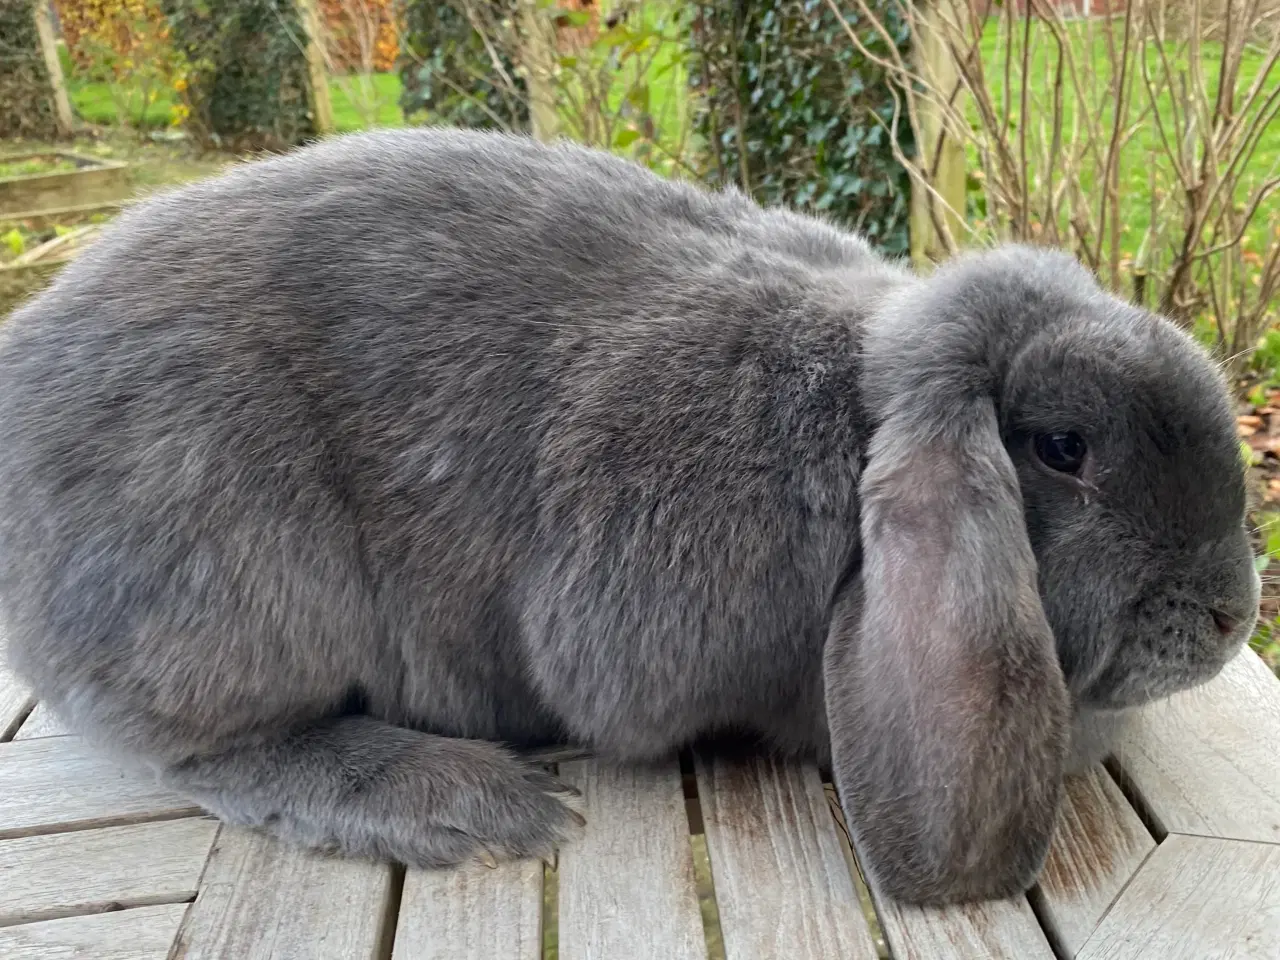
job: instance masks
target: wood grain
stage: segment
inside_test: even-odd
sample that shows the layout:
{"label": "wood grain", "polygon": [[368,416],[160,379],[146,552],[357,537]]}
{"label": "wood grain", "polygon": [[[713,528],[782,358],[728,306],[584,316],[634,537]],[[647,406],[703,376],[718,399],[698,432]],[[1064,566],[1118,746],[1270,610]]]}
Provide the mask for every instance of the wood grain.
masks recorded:
{"label": "wood grain", "polygon": [[452,871],[411,870],[406,874],[392,960],[538,960],[542,955],[542,914],[543,868],[540,860],[505,863],[493,869],[473,863]]}
{"label": "wood grain", "polygon": [[1077,960],[1267,960],[1280,957],[1280,846],[1212,838],[1171,835],[1159,846],[1125,891],[1078,955]]}
{"label": "wood grain", "polygon": [[199,809],[143,773],[123,769],[78,738],[70,736],[16,741],[0,744],[0,838],[62,831],[146,820],[169,819],[200,814]]}
{"label": "wood grain", "polygon": [[942,908],[923,908],[900,905],[877,895],[876,904],[881,924],[896,960],[1055,960],[1054,954],[1025,897]]}
{"label": "wood grain", "polygon": [[294,960],[349,960],[372,957],[386,934],[392,873],[390,865],[325,857],[240,828],[223,827],[214,845],[197,897],[181,930],[178,954],[186,960],[268,960]]}
{"label": "wood grain", "polygon": [[1031,901],[1040,905],[1039,914],[1061,954],[1074,957],[1124,887],[1155,848],[1155,842],[1110,776],[1099,767],[1087,776],[1068,779],[1064,801],[1050,853]]}
{"label": "wood grain", "polygon": [[0,636],[0,742],[10,740],[33,704],[33,700],[27,688],[14,676],[3,667],[5,652],[5,640]]}
{"label": "wood grain", "polygon": [[1126,783],[1132,787],[1152,815],[1159,831],[1280,843],[1280,713],[1280,682],[1252,651],[1246,648],[1210,683],[1138,710],[1132,723],[1121,738],[1114,758]]}
{"label": "wood grain", "polygon": [[218,826],[212,820],[200,818],[0,841],[0,926],[151,904],[182,902],[193,898]]}
{"label": "wood grain", "polygon": [[707,953],[696,894],[689,834],[679,770],[675,763],[652,767],[615,767],[589,761],[560,764],[561,779],[583,792],[587,822],[584,836],[561,850],[559,872],[559,958],[568,960],[703,960]]}
{"label": "wood grain", "polygon": [[14,737],[15,740],[31,739],[70,735],[70,731],[65,728],[61,722],[45,704],[37,703],[32,711],[22,723]]}
{"label": "wood grain", "polygon": [[737,763],[701,755],[696,760],[698,791],[727,960],[808,960],[875,958],[876,950],[861,908],[817,769],[812,764],[799,765],[765,757]]}
{"label": "wood grain", "polygon": [[167,904],[0,928],[0,957],[15,960],[167,960],[174,940],[187,909],[188,904]]}

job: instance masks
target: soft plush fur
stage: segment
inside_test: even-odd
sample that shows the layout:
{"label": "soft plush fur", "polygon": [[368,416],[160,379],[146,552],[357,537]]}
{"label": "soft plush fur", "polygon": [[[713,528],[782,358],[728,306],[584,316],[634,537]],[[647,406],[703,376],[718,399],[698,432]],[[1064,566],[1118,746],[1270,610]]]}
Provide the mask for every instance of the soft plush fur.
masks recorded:
{"label": "soft plush fur", "polygon": [[[491,134],[400,130],[330,141],[137,205],[0,334],[0,606],[15,668],[74,727],[155,769],[214,813],[303,843],[424,865],[548,853],[581,822],[567,791],[518,751],[569,742],[626,762],[658,758],[702,735],[734,730],[830,763],[872,879],[890,896],[926,903],[1004,895],[1032,884],[1049,843],[1075,716],[1082,725],[1213,676],[1251,632],[1258,590],[1243,524],[1244,484],[1226,391],[1210,360],[1172,324],[1111,298],[1067,255],[1013,247],[961,258],[924,281],[875,256],[860,239],[813,220],[667,181],[607,155]],[[1076,475],[1049,469],[1037,456],[1039,438],[1069,430],[1085,438],[1089,454]]]}

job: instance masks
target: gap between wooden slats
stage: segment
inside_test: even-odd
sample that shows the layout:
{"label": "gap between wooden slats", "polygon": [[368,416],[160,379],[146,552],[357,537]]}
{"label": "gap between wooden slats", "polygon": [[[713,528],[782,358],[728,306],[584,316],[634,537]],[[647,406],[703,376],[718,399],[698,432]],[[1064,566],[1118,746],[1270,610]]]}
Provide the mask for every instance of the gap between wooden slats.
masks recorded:
{"label": "gap between wooden slats", "polygon": [[4,638],[0,635],[0,743],[11,740],[35,705],[34,701],[26,687],[4,668],[3,664],[5,653]]}
{"label": "gap between wooden slats", "polygon": [[1079,953],[1078,960],[1271,960],[1280,957],[1280,845],[1172,834],[1163,841],[1129,885]]}
{"label": "gap between wooden slats", "polygon": [[1068,778],[1058,825],[1046,864],[1030,899],[1060,957],[1074,957],[1156,846],[1154,840],[1108,773],[1099,766],[1084,777]]}
{"label": "gap between wooden slats", "polygon": [[110,911],[133,906],[181,902],[193,899],[218,826],[210,819],[200,818],[13,839],[0,841],[0,927],[75,915]]}
{"label": "gap between wooden slats", "polygon": [[96,960],[168,960],[176,933],[188,908],[188,904],[167,904],[0,928],[0,957],[28,960],[67,960],[71,958],[92,958]]}
{"label": "gap between wooden slats", "polygon": [[1209,683],[1139,709],[1117,747],[1111,767],[1125,790],[1147,816],[1158,839],[1171,832],[1280,844],[1280,754],[1274,746],[1280,742],[1280,682],[1253,651],[1245,648]]}
{"label": "gap between wooden slats", "polygon": [[70,736],[16,741],[0,744],[0,839],[198,815],[201,811],[187,800],[165,788],[145,772],[124,769],[79,738]]}
{"label": "gap between wooden slats", "polygon": [[13,739],[20,740],[62,736],[69,736],[69,731],[63,727],[62,723],[44,703],[36,703],[30,713],[22,722]]}

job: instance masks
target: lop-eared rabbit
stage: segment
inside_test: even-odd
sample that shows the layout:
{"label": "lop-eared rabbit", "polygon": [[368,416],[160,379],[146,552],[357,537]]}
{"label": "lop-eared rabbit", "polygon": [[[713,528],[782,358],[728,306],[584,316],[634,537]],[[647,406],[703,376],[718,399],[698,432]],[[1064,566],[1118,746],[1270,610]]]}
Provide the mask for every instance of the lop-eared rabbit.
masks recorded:
{"label": "lop-eared rabbit", "polygon": [[1251,633],[1259,590],[1244,525],[1245,485],[1226,387],[1208,356],[1172,323],[1109,296],[1069,255],[1013,246],[963,256],[921,279],[831,224],[663,179],[603,153],[498,134],[419,129],[339,138],[137,204],[0,331],[0,610],[14,668],[69,725],[126,759],[140,761],[214,814],[308,846],[427,867],[549,854],[583,822],[572,795],[528,752],[566,743],[619,762],[650,762],[702,737],[735,733],[830,766],[872,880],[893,898],[932,903],[1012,895],[1033,883],[1046,852],[1067,766],[1095,759],[1124,710],[1212,678]]}

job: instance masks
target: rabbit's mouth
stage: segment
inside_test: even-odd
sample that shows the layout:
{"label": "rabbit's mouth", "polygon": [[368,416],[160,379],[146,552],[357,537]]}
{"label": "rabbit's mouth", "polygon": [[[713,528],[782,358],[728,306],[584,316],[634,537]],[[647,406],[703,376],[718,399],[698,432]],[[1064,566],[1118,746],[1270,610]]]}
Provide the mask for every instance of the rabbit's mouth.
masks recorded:
{"label": "rabbit's mouth", "polygon": [[1080,695],[1079,702],[1091,708],[1113,710],[1140,706],[1201,685],[1213,679],[1239,653],[1251,634],[1256,617],[1252,616],[1233,616],[1216,611],[1207,611],[1204,616],[1210,625],[1197,632],[1217,634],[1217,641],[1210,644],[1188,644],[1184,630],[1171,630],[1162,649],[1153,649],[1142,640],[1130,639],[1101,673]]}
{"label": "rabbit's mouth", "polygon": [[[1177,554],[1149,550],[1133,564],[1150,571],[1127,598],[1105,593],[1109,584],[1076,567],[1065,580],[1076,588],[1050,591],[1046,608],[1054,627],[1067,680],[1078,703],[1099,709],[1121,709],[1138,706],[1200,685],[1214,678],[1248,641],[1257,622],[1261,583],[1247,541],[1236,535]],[[1093,603],[1080,603],[1082,580]]]}

